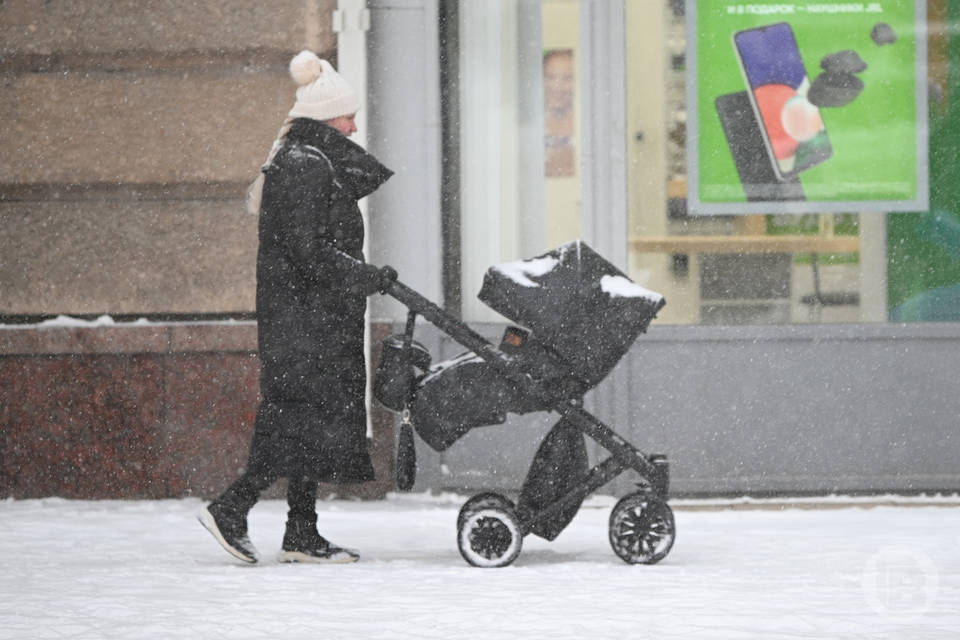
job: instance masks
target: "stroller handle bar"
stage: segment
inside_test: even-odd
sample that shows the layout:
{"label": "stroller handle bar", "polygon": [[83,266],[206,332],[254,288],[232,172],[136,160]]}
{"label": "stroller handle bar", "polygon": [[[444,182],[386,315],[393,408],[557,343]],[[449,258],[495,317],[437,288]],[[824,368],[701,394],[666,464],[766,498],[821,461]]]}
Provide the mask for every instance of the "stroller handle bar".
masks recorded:
{"label": "stroller handle bar", "polygon": [[391,296],[412,311],[420,315],[485,360],[495,364],[493,360],[501,360],[505,364],[509,361],[488,341],[437,305],[398,280],[396,271],[391,266],[385,266],[378,269],[324,242],[320,247],[322,256],[343,270],[356,273],[363,269],[374,269],[379,272],[381,283],[380,293]]}
{"label": "stroller handle bar", "polygon": [[401,282],[396,280],[390,283],[383,293],[392,297],[412,311],[423,317],[428,321],[485,360],[494,364],[498,361],[507,362],[500,352],[487,340],[455,318],[445,310]]}

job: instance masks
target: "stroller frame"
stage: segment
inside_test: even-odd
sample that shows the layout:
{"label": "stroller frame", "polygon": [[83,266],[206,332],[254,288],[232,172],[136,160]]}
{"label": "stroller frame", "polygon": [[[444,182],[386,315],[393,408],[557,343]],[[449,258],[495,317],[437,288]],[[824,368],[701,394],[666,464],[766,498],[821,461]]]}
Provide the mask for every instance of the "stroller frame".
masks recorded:
{"label": "stroller frame", "polygon": [[[458,519],[458,547],[465,560],[475,566],[496,567],[509,565],[520,554],[523,537],[532,532],[537,525],[572,509],[576,510],[587,496],[625,471],[632,470],[641,476],[637,491],[622,498],[612,510],[609,523],[609,539],[614,552],[628,564],[654,564],[669,554],[675,537],[674,517],[667,503],[669,487],[669,466],[664,455],[646,455],[585,409],[581,397],[541,384],[517,362],[458,319],[395,278],[395,272],[387,266],[392,276],[381,292],[394,298],[408,309],[403,349],[409,349],[418,315],[481,358],[507,380],[542,400],[544,405],[582,433],[606,449],[611,454],[591,468],[583,479],[550,504],[538,509],[517,509],[509,499],[498,494],[483,493],[473,497],[461,509]],[[398,460],[398,479],[403,471]],[[408,455],[412,455],[412,444],[407,446]]]}

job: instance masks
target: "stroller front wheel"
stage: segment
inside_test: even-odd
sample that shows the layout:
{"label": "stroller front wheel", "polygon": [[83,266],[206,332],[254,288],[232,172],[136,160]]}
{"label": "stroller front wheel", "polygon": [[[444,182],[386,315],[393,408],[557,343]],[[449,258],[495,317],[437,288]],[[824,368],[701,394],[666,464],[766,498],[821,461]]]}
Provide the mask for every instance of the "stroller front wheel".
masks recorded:
{"label": "stroller front wheel", "polygon": [[671,508],[663,501],[647,492],[638,492],[623,497],[613,508],[609,521],[609,540],[614,552],[627,564],[654,564],[660,561],[670,552],[676,536],[674,518]]}
{"label": "stroller front wheel", "polygon": [[513,562],[521,551],[523,536],[519,521],[512,507],[508,505],[481,504],[475,509],[463,513],[458,525],[458,548],[464,559],[473,566],[488,568],[507,566]]}

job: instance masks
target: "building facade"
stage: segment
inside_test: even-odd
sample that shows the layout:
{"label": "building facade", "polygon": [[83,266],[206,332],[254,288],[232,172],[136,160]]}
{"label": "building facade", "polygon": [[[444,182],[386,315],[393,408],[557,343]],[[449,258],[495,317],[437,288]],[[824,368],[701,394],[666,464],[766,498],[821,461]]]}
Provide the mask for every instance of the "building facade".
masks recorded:
{"label": "building facade", "polygon": [[[611,376],[587,398],[593,411],[639,448],[670,455],[676,492],[695,494],[957,491],[960,486],[960,410],[955,387],[960,275],[955,175],[960,114],[956,98],[960,42],[952,31],[960,17],[949,2],[818,3],[893,27],[898,41],[848,40],[817,50],[795,26],[811,80],[824,54],[850,47],[866,62],[863,91],[848,108],[821,109],[837,165],[854,136],[844,136],[843,123],[886,113],[880,90],[894,80],[869,74],[884,65],[918,75],[915,109],[930,202],[920,211],[872,206],[768,207],[741,195],[744,212],[705,216],[695,210],[711,158],[703,156],[713,116],[690,90],[693,44],[706,45],[704,2],[567,0],[303,0],[264,7],[254,3],[3,3],[6,133],[0,189],[3,339],[4,459],[0,490],[11,495],[58,493],[31,480],[66,465],[80,478],[93,451],[156,494],[213,491],[231,472],[189,475],[173,463],[229,440],[233,466],[240,466],[255,402],[253,307],[256,219],[243,213],[242,197],[293,98],[285,64],[304,46],[336,59],[342,72],[365,90],[360,136],[396,174],[368,203],[369,260],[396,266],[403,281],[497,340],[506,321],[475,299],[485,270],[492,264],[528,257],[581,238],[638,282],[665,295],[668,305]],[[419,489],[516,489],[552,418],[534,414],[476,430],[442,455],[419,444]],[[375,410],[371,433],[380,446],[378,494],[391,486],[392,416]],[[370,304],[374,337],[391,332],[406,312],[389,298]],[[720,2],[730,14],[755,12],[758,24],[792,20],[773,12],[786,4]],[[125,433],[140,433],[139,469],[116,462],[115,449]],[[67,327],[36,324],[58,314],[122,321],[107,327]],[[422,337],[441,356],[455,355],[459,346],[423,326]],[[828,162],[797,178],[812,200]],[[923,60],[907,69],[890,57],[900,43]],[[894,163],[877,139],[859,162]],[[49,452],[63,441],[72,443],[74,458]],[[715,162],[733,167],[730,146]],[[127,406],[153,406],[134,419]],[[726,44],[709,54],[734,59]],[[142,469],[163,467],[162,483]],[[104,413],[105,396],[122,408]],[[141,316],[154,325],[126,326]],[[82,399],[58,390],[81,388]]]}

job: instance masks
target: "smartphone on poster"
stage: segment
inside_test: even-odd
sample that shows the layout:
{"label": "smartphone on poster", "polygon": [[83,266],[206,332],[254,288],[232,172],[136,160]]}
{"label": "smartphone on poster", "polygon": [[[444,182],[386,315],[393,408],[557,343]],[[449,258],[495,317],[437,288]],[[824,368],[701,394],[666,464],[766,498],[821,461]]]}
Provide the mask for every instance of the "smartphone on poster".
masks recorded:
{"label": "smartphone on poster", "polygon": [[797,201],[805,199],[802,185],[797,177],[779,178],[774,170],[765,148],[764,140],[747,92],[743,91],[718,96],[715,100],[715,107],[742,186],[748,202],[765,201]]}
{"label": "smartphone on poster", "polygon": [[808,101],[807,96],[810,84],[792,28],[787,22],[781,22],[735,32],[733,38],[735,51],[748,87],[748,94],[764,140],[767,153],[778,179],[786,180],[832,157],[832,148],[819,109]]}

